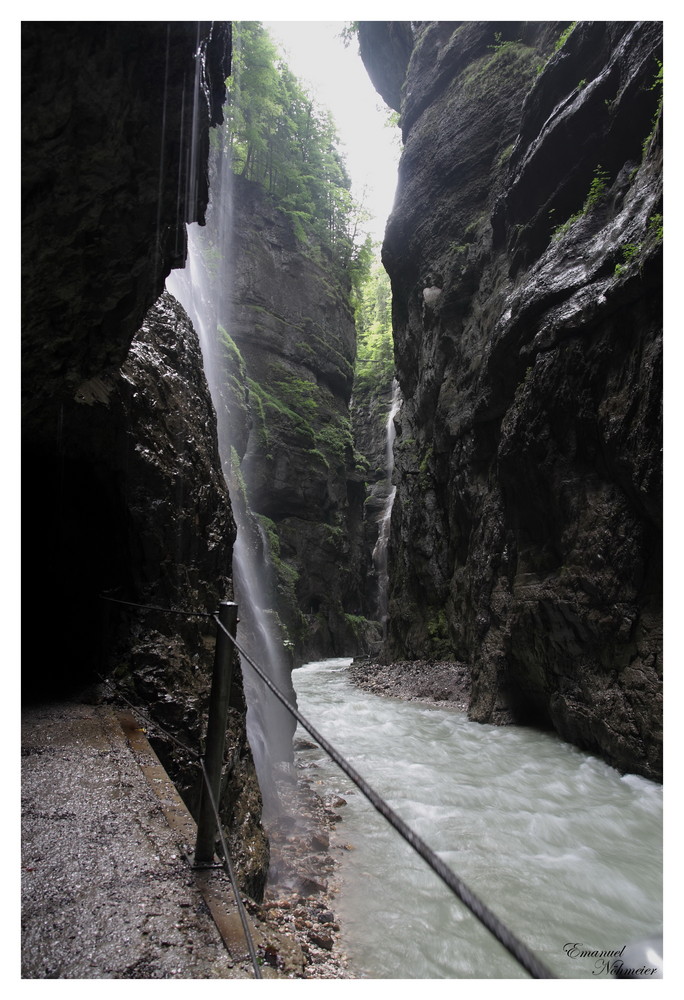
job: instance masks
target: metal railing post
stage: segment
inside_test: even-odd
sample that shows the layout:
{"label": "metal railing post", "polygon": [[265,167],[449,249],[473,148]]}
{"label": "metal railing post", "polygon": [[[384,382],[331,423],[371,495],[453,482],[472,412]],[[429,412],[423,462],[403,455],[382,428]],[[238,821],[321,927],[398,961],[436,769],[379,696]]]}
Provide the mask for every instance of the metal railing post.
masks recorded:
{"label": "metal railing post", "polygon": [[[232,675],[233,645],[223,630],[218,624],[210,700],[204,763],[208,781],[215,801],[218,807],[220,795],[220,788]],[[214,849],[217,830],[216,820],[204,779],[201,786],[194,860],[194,866],[210,866],[214,860]],[[232,635],[236,635],[238,604],[221,600],[218,612],[219,623]]]}

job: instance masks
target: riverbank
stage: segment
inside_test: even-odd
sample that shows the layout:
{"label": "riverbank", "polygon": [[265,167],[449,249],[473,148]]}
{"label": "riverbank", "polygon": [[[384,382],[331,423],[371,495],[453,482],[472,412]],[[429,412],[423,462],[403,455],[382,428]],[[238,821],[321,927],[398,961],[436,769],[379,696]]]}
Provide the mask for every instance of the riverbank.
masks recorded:
{"label": "riverbank", "polygon": [[269,878],[263,902],[258,908],[259,919],[283,939],[293,943],[290,954],[274,953],[265,957],[282,970],[286,964],[299,979],[354,979],[348,967],[348,960],[340,942],[340,926],[335,910],[335,900],[340,889],[339,862],[332,854],[340,849],[334,834],[335,825],[343,818],[337,810],[346,803],[341,797],[333,795],[323,797],[311,786],[322,783],[309,770],[317,765],[304,761],[297,752],[315,745],[303,740],[295,740],[295,767],[282,772],[276,780],[280,808],[277,815],[265,823],[271,848],[271,861]]}
{"label": "riverbank", "polygon": [[[528,727],[482,725],[472,721],[449,700],[443,708],[376,695],[351,683],[350,658],[309,663],[293,673],[299,708],[434,851],[559,978],[596,979],[593,960],[571,960],[564,950],[565,942],[584,941],[603,951],[656,935],[662,925],[662,788],[643,778],[622,775],[598,759],[561,741],[555,734]],[[525,979],[526,973],[430,873],[420,859],[319,747],[297,750],[297,758],[313,767],[301,773],[315,779],[311,787],[323,795],[346,798],[332,843],[344,889],[335,900],[343,945],[356,979]],[[383,677],[387,667],[361,665],[368,677]],[[339,835],[346,841],[345,854],[336,852]],[[392,674],[408,674],[411,668],[395,668]]]}
{"label": "riverbank", "polygon": [[451,661],[428,661],[424,660],[402,661],[382,664],[359,659],[353,661],[348,671],[349,680],[357,687],[381,696],[398,698],[402,700],[418,702],[467,712],[470,692],[470,678],[465,664]]}

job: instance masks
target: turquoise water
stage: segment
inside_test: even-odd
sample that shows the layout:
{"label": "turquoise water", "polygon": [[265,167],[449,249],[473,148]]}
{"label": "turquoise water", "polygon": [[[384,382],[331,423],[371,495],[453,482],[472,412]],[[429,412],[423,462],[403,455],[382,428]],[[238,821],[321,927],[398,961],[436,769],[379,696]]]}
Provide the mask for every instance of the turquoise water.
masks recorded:
{"label": "turquoise water", "polygon": [[[520,727],[497,727],[472,723],[461,713],[383,698],[353,688],[347,678],[348,658],[306,664],[293,674],[300,710],[350,761],[369,782],[539,958],[560,978],[608,978],[605,959],[569,957],[564,945],[581,944],[584,950],[609,951],[660,932],[662,927],[662,787],[645,779],[621,774],[598,759],[558,740],[554,735]],[[527,974],[466,909],[319,749],[298,752],[300,762],[318,765],[309,771],[319,792],[339,792],[347,801],[336,833],[339,841],[352,849],[337,849],[344,885],[337,902],[344,944],[359,978],[527,978]]]}

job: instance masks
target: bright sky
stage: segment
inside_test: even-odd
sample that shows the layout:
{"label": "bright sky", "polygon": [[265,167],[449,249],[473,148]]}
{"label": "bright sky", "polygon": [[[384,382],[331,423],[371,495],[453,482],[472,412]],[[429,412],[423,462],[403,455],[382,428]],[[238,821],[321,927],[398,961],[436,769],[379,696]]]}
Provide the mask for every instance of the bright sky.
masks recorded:
{"label": "bright sky", "polygon": [[373,87],[358,52],[358,42],[354,39],[346,49],[339,36],[345,21],[263,21],[265,26],[279,47],[291,71],[322,106],[329,108],[335,119],[355,198],[363,203],[374,218],[366,225],[375,240],[381,243],[386,222],[391,210],[396,186],[396,170],[401,147],[399,129],[386,125],[389,110]]}

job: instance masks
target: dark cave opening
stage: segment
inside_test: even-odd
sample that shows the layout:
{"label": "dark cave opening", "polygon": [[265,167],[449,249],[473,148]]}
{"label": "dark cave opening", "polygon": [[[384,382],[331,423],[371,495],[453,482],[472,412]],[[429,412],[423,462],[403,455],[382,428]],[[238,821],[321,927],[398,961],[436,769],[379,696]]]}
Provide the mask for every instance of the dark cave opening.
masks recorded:
{"label": "dark cave opening", "polygon": [[84,458],[73,459],[41,449],[24,449],[22,465],[23,518],[22,527],[22,701],[37,702],[70,696],[95,681],[106,664],[111,607],[99,597],[104,592],[126,593],[129,583],[126,533],[119,488],[111,471]]}

